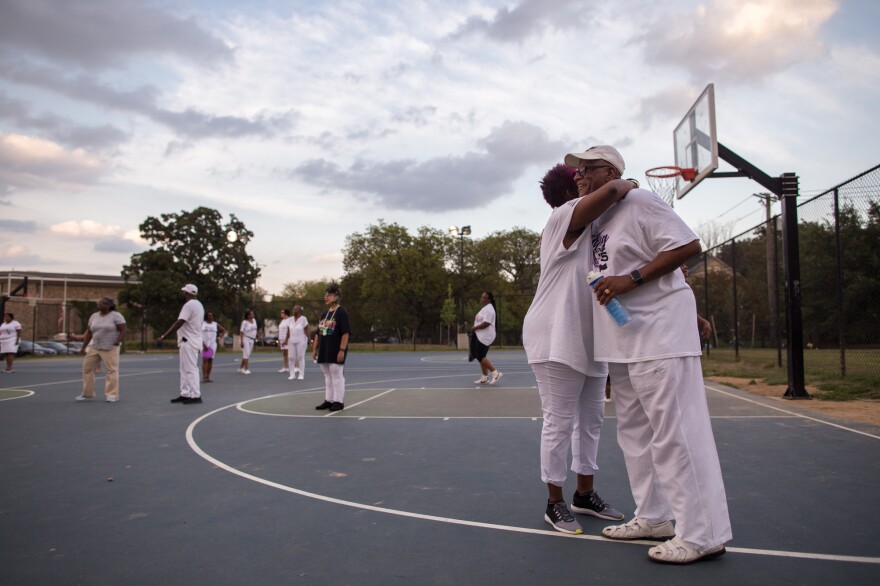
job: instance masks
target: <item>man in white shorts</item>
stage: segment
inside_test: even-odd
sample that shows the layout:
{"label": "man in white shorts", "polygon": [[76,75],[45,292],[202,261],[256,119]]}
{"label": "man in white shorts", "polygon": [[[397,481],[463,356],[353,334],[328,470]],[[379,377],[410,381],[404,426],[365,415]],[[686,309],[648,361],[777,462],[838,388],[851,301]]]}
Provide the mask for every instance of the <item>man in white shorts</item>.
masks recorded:
{"label": "man in white shorts", "polygon": [[[685,564],[724,555],[724,544],[732,538],[726,495],[709,415],[700,359],[701,353],[694,296],[678,267],[701,250],[698,238],[664,201],[648,190],[635,189],[592,223],[593,270],[605,275],[593,287],[598,303],[593,305],[595,360],[608,361],[617,417],[618,442],[624,454],[636,507],[635,518],[623,525],[605,527],[603,537],[624,540],[646,539],[669,540],[649,550],[649,559],[660,563]],[[565,156],[565,164],[585,169],[576,179],[580,196],[590,193],[621,174],[622,158],[612,146],[602,146]],[[604,306],[616,296],[632,316],[632,322],[618,327]]]}

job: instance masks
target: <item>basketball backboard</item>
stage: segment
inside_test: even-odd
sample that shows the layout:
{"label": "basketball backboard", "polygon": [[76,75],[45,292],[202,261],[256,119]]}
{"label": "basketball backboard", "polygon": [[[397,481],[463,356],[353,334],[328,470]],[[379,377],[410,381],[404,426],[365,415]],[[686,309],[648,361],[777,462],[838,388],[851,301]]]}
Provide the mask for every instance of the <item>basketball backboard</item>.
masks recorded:
{"label": "basketball backboard", "polygon": [[680,176],[676,177],[676,197],[680,199],[707,176],[718,168],[718,145],[716,133],[714,85],[710,83],[705,89],[675,129],[673,135],[674,143],[675,167],[696,169],[696,173],[692,181],[687,181]]}

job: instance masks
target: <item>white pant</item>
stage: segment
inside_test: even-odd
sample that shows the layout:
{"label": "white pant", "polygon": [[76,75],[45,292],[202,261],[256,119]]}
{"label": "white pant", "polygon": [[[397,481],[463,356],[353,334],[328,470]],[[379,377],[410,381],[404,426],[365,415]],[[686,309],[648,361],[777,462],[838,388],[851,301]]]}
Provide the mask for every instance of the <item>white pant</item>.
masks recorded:
{"label": "white pant", "polygon": [[541,438],[541,477],[543,482],[562,487],[567,476],[567,464],[569,445],[572,452],[571,470],[577,474],[592,476],[598,470],[597,457],[601,428],[604,418],[604,393],[606,376],[592,377],[576,371],[564,364],[556,362],[531,363],[537,381],[544,419]]}
{"label": "white pant", "polygon": [[305,354],[308,344],[308,340],[303,340],[299,342],[290,341],[288,344],[289,354],[289,361],[291,362],[292,368],[301,372],[304,372],[305,368]]}
{"label": "white pant", "polygon": [[182,343],[179,348],[180,376],[180,395],[184,397],[197,398],[201,396],[200,389],[200,382],[198,360],[201,350],[186,343]]}
{"label": "white pant", "polygon": [[610,363],[609,367],[617,416],[618,441],[624,455],[636,507],[635,515],[653,522],[674,519],[676,523],[676,534],[680,539],[702,548],[714,547],[729,541],[732,537],[725,490],[711,425],[699,357],[682,357],[633,363]]}
{"label": "white pant", "polygon": [[243,359],[249,359],[253,349],[254,345],[254,340],[251,339],[245,336],[242,342],[242,355]]}
{"label": "white pant", "polygon": [[344,403],[345,384],[344,371],[344,365],[335,363],[331,364],[321,363],[320,366],[325,378],[325,400],[331,402]]}

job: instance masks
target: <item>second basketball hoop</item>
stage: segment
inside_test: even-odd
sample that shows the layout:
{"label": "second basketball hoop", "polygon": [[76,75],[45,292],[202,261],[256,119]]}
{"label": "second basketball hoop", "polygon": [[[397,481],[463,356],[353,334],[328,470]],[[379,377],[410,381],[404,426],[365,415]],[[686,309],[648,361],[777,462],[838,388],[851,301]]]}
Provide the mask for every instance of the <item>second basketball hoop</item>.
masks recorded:
{"label": "second basketball hoop", "polygon": [[647,170],[645,173],[648,183],[653,191],[671,206],[677,194],[678,179],[680,176],[683,181],[693,181],[696,176],[696,169],[690,168],[684,168],[676,166],[660,166]]}

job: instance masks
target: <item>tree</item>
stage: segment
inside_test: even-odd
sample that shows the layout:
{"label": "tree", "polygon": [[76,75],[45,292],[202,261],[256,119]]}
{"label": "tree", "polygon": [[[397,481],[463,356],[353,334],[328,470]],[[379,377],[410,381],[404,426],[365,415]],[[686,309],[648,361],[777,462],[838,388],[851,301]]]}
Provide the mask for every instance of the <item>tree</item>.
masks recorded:
{"label": "tree", "polygon": [[162,214],[159,218],[149,217],[139,226],[141,234],[150,244],[152,249],[132,256],[129,264],[123,267],[122,274],[126,284],[119,296],[120,303],[128,304],[139,316],[146,312],[146,323],[155,330],[167,328],[177,317],[182,300],[180,289],[185,283],[193,283],[199,287],[199,298],[207,309],[213,309],[218,316],[233,317],[236,324],[245,299],[253,293],[260,271],[254,260],[246,251],[246,245],[253,235],[235,215],[231,215],[229,221],[223,224],[220,212],[206,207],[200,207],[190,212]]}

